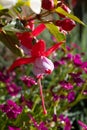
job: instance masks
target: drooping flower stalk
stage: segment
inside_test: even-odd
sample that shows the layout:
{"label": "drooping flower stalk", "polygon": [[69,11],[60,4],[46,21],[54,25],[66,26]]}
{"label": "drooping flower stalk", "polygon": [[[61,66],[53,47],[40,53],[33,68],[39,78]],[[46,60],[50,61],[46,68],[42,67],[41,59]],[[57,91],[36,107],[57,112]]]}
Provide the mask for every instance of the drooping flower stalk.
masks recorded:
{"label": "drooping flower stalk", "polygon": [[43,93],[41,81],[40,77],[38,80],[38,84],[40,89],[40,94],[42,102],[43,112],[46,116],[47,112],[45,105]]}

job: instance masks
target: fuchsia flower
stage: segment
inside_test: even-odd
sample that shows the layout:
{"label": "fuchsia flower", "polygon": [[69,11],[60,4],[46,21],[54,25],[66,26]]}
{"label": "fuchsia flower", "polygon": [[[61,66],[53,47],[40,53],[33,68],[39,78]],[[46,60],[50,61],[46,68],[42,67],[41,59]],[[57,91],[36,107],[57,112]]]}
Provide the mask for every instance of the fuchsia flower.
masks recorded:
{"label": "fuchsia flower", "polygon": [[46,57],[48,56],[54,51],[60,47],[60,46],[63,42],[58,43],[54,45],[50,48],[47,50],[46,49],[46,45],[44,41],[43,40],[39,40],[36,44],[32,45],[31,53],[31,57],[27,58],[21,58],[16,60],[9,69],[8,71],[11,71],[15,68],[21,65],[26,64],[33,63],[34,65],[33,71],[36,77],[39,78],[45,74],[49,74],[53,71],[54,67],[53,62],[52,64],[51,60],[50,60]]}
{"label": "fuchsia flower", "polygon": [[[47,50],[46,49],[46,45],[44,41],[43,40],[39,40],[36,44],[32,45],[31,53],[31,57],[27,58],[21,58],[16,60],[11,66],[8,71],[8,72],[13,70],[15,68],[21,65],[26,64],[32,63],[34,64],[33,71],[33,72],[38,79],[40,79],[44,76],[42,75],[49,74],[53,71],[54,67],[53,62],[52,64],[51,60],[50,60],[46,57],[48,56],[54,51],[60,47],[60,46],[63,42],[58,43],[54,45],[50,48]],[[42,81],[38,80],[38,84],[40,88],[40,93],[42,101],[42,105],[44,113],[44,114],[48,114],[47,113],[44,103],[44,100],[42,88],[41,82]]]}

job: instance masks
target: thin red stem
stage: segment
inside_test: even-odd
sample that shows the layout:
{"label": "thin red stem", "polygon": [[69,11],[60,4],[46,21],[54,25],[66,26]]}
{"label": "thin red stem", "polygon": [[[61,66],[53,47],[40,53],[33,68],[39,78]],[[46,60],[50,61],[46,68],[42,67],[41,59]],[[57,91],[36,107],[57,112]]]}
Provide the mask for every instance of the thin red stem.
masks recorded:
{"label": "thin red stem", "polygon": [[41,82],[41,79],[38,79],[38,84],[40,88],[40,95],[41,97],[43,110],[44,114],[47,114],[47,111],[45,105],[43,93]]}

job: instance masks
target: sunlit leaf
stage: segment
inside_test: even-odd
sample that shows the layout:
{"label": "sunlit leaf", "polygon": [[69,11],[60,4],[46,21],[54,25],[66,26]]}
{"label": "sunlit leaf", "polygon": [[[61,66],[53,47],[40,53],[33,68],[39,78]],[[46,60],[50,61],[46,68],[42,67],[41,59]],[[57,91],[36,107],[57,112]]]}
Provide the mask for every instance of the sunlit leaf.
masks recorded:
{"label": "sunlit leaf", "polygon": [[60,13],[75,21],[83,25],[85,25],[81,20],[72,14],[70,13],[71,14],[68,13],[60,7],[59,6],[56,10],[56,12]]}
{"label": "sunlit leaf", "polygon": [[9,35],[2,33],[0,33],[0,42],[9,48],[14,54],[18,56],[22,56],[23,54],[22,50],[19,48],[17,44],[18,44],[18,41],[15,35],[16,34]]}
{"label": "sunlit leaf", "polygon": [[58,42],[65,40],[65,38],[64,34],[63,34],[58,30],[58,26],[57,28],[54,24],[50,23],[51,24],[46,24],[46,26],[47,28],[56,39]]}
{"label": "sunlit leaf", "polygon": [[30,31],[26,29],[25,29],[21,21],[17,19],[15,20],[14,20],[10,23],[3,27],[2,30],[4,31],[17,32],[21,32]]}

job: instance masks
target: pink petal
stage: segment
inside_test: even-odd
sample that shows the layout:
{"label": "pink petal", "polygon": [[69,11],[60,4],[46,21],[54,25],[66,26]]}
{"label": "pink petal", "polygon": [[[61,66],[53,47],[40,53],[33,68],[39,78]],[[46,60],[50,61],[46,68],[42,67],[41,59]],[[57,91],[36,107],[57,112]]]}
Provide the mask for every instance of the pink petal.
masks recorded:
{"label": "pink petal", "polygon": [[46,28],[45,24],[40,24],[40,25],[36,27],[34,31],[32,33],[33,36],[37,36]]}
{"label": "pink petal", "polygon": [[54,65],[51,60],[44,56],[40,56],[42,57],[37,58],[34,63],[33,72],[34,74],[37,78],[42,76],[46,74],[50,74],[53,70],[54,69]]}

